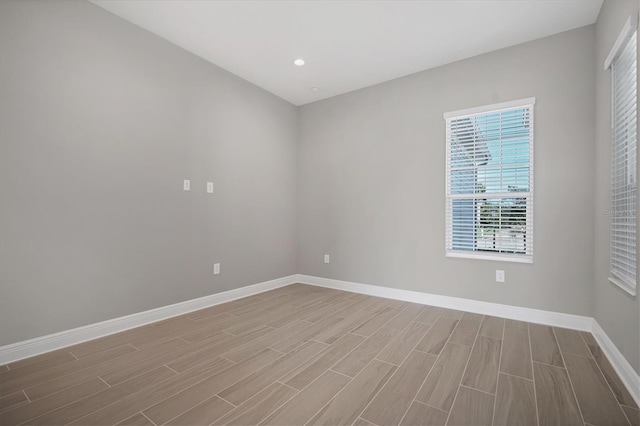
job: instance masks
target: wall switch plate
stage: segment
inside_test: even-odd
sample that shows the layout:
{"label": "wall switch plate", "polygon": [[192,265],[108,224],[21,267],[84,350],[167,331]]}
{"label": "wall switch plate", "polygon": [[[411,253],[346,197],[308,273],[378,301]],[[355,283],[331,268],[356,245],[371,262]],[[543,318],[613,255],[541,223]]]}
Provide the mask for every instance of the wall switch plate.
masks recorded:
{"label": "wall switch plate", "polygon": [[183,190],[186,191],[190,191],[190,180],[184,180],[183,183]]}
{"label": "wall switch plate", "polygon": [[211,193],[210,194],[214,192],[214,186],[213,182],[207,182],[207,193]]}
{"label": "wall switch plate", "polygon": [[505,271],[503,270],[496,270],[496,282],[499,282],[504,283],[505,281]]}
{"label": "wall switch plate", "polygon": [[325,264],[329,264],[330,262],[330,255],[326,254],[324,256],[324,262]]}
{"label": "wall switch plate", "polygon": [[214,275],[220,274],[220,263],[215,263],[214,266]]}

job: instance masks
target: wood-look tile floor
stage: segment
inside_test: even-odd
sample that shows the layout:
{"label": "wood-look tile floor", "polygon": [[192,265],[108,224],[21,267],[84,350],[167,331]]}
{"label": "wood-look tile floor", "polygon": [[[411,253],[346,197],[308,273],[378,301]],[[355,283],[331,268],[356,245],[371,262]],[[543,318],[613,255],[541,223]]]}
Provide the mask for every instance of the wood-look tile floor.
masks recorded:
{"label": "wood-look tile floor", "polygon": [[0,367],[0,425],[58,425],[67,424],[172,425],[253,424],[272,425],[491,425],[640,425],[640,411],[591,335],[587,333],[297,284],[213,307]]}

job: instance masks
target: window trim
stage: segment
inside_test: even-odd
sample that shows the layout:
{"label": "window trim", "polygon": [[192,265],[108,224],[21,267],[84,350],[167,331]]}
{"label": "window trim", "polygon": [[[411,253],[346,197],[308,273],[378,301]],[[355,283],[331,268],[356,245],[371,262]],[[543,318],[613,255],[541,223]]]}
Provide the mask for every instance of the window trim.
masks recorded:
{"label": "window trim", "polygon": [[[526,107],[531,108],[532,113],[530,135],[530,144],[529,161],[530,171],[529,182],[530,188],[529,193],[531,194],[528,199],[531,204],[530,208],[531,226],[532,231],[530,237],[533,242],[533,234],[534,208],[533,204],[534,182],[534,125],[535,121],[534,110],[536,100],[535,96],[521,99],[476,107],[458,110],[442,114],[445,121],[445,140],[447,148],[445,150],[445,227],[450,226],[447,219],[447,212],[450,200],[454,198],[448,194],[447,189],[450,177],[451,166],[447,150],[449,146],[449,128],[446,120],[455,118],[456,119],[487,113],[498,113],[507,110]],[[445,238],[445,257],[508,262],[531,264],[533,263],[533,247],[531,254],[523,254],[493,253],[485,251],[473,251],[455,250],[449,249],[446,237]],[[445,228],[445,237],[449,229]]]}
{"label": "window trim", "polygon": [[625,23],[609,54],[605,60],[604,65],[604,70],[606,71],[610,69],[612,64],[615,59],[621,52],[634,31],[636,31],[638,26],[638,16],[635,14],[629,17]]}
{"label": "window trim", "polygon": [[[604,63],[604,70],[609,71],[615,61],[625,49],[629,41],[633,35],[638,29],[638,14],[633,14],[628,18]],[[635,266],[636,270],[635,283],[632,284],[616,276],[612,268],[613,249],[612,238],[610,234],[609,262],[610,260],[609,269],[608,280],[615,285],[632,296],[636,296],[638,287],[637,262],[637,253]],[[612,132],[615,128],[615,113],[614,76],[611,75],[610,89],[611,91],[611,112],[610,121]],[[637,141],[638,133],[638,121],[636,116],[636,150],[638,145]],[[638,220],[636,216],[636,232],[635,236],[637,245],[638,239],[638,231],[637,233]],[[616,142],[611,134],[610,144],[612,149]],[[610,160],[610,168],[613,173],[613,156]],[[611,186],[609,195],[613,195],[613,183],[610,181]],[[636,89],[636,108],[638,108],[638,94]],[[636,73],[638,58],[636,49]],[[612,225],[611,218],[609,225],[611,233]],[[636,177],[637,175],[637,162],[636,164]]]}
{"label": "window trim", "polygon": [[534,106],[536,101],[536,97],[530,97],[517,100],[510,101],[476,107],[448,112],[443,114],[443,118],[446,120],[452,118],[463,118],[469,116],[490,112],[499,112],[510,109],[529,106]]}

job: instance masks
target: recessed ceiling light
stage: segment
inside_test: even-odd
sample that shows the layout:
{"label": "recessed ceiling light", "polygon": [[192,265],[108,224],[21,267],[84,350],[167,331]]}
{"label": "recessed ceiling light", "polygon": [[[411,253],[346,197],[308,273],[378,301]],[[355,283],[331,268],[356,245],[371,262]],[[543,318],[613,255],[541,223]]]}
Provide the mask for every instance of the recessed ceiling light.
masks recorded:
{"label": "recessed ceiling light", "polygon": [[300,58],[298,58],[294,60],[294,64],[297,66],[303,66],[305,63],[304,59]]}
{"label": "recessed ceiling light", "polygon": [[314,86],[314,87],[311,88],[311,91],[315,93],[317,93],[319,90],[319,88]]}

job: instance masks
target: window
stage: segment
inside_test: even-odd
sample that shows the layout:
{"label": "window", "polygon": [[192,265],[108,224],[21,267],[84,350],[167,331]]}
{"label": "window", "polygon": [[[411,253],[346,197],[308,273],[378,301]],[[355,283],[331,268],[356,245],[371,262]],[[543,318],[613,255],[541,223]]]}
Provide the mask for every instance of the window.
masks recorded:
{"label": "window", "polygon": [[611,163],[611,207],[609,212],[610,220],[610,280],[634,296],[636,291],[636,259],[637,199],[636,159],[637,133],[637,82],[636,78],[637,68],[637,17],[633,16],[627,22],[605,62],[605,69],[610,69],[612,78]]}
{"label": "window", "polygon": [[462,257],[532,263],[533,259],[533,107],[535,99],[531,98],[462,111],[458,111],[445,114],[446,132],[446,256],[451,257]]}

